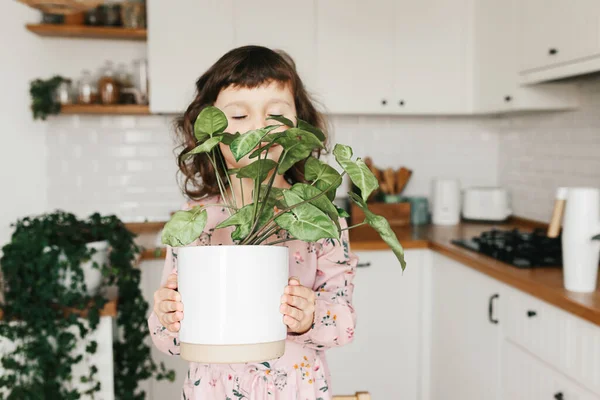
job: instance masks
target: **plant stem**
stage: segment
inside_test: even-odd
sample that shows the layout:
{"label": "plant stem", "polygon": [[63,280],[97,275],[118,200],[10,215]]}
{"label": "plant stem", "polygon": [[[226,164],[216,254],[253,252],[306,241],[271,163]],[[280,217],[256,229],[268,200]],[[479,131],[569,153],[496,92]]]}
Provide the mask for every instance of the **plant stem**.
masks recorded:
{"label": "plant stem", "polygon": [[363,225],[367,224],[366,220],[362,222],[358,224],[357,224],[341,229],[341,231],[347,230]]}
{"label": "plant stem", "polygon": [[259,237],[252,241],[252,244],[258,245],[259,244],[270,237],[271,236],[281,230],[281,228],[276,224],[270,228],[266,230],[268,231],[263,235]]}
{"label": "plant stem", "polygon": [[344,171],[337,180],[333,182],[328,188],[317,195],[309,199],[293,205],[286,208],[275,215],[260,229],[257,232],[259,235],[261,231],[278,217],[286,212],[287,212],[298,206],[311,202],[322,196],[328,192],[336,185],[339,180],[341,180],[346,173],[346,171]]}
{"label": "plant stem", "polygon": [[246,206],[245,205],[245,202],[243,189],[243,185],[242,178],[239,178],[240,185],[241,191],[242,203],[242,207]]}
{"label": "plant stem", "polygon": [[215,171],[215,173],[221,196],[227,205],[229,206],[228,211],[230,215],[231,216],[232,216],[231,207],[231,205],[227,196],[226,197],[224,186],[219,173],[218,170],[215,159],[214,154],[214,149],[209,156],[209,159],[211,162]]}
{"label": "plant stem", "polygon": [[229,176],[229,171],[228,167],[227,167],[221,152],[219,151],[218,157],[225,172],[228,183],[231,190],[232,195],[233,199],[233,205],[234,203],[237,208],[237,202],[236,198],[235,193],[231,184],[231,180]]}
{"label": "plant stem", "polygon": [[285,238],[287,239],[283,239],[268,243],[264,244],[267,245],[273,245],[286,242],[289,241],[296,240],[296,238]]}

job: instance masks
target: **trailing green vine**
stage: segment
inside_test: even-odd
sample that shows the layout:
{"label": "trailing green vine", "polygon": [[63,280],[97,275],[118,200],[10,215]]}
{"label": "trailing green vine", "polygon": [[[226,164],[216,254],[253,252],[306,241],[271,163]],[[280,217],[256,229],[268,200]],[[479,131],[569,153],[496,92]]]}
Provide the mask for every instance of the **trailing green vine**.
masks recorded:
{"label": "trailing green vine", "polygon": [[55,91],[61,83],[70,80],[62,77],[63,76],[55,76],[47,80],[37,79],[31,82],[30,87],[30,93],[32,100],[31,109],[33,114],[33,118],[45,120],[48,115],[60,113],[61,106],[60,103],[55,100]]}
{"label": "trailing green vine", "polygon": [[[2,354],[1,364],[4,371],[0,378],[0,400],[20,399],[61,400],[79,399],[83,395],[93,395],[101,389],[96,377],[97,367],[91,365],[87,376],[73,376],[73,366],[82,360],[82,355],[73,354],[79,339],[83,340],[98,326],[101,310],[107,301],[102,294],[108,286],[116,285],[118,289],[117,326],[121,334],[114,341],[114,374],[115,391],[122,400],[143,400],[146,394],[138,388],[138,382],[150,378],[174,380],[174,371],[166,371],[164,364],[156,365],[151,357],[150,348],[145,342],[149,333],[146,322],[148,304],[143,298],[139,287],[141,271],[134,264],[140,250],[134,242],[134,237],[117,217],[94,214],[85,220],[79,220],[72,214],[60,211],[35,217],[27,217],[18,221],[10,242],[3,247],[0,262],[5,283],[5,300],[1,306],[5,315],[0,324],[0,337],[15,342],[16,348],[11,354]],[[89,296],[85,285],[81,263],[89,260],[96,250],[87,247],[86,243],[107,240],[110,246],[109,265],[93,265],[102,271],[103,281],[98,295]],[[72,314],[64,316],[64,307],[88,311],[87,320]],[[71,285],[67,288],[60,282],[67,268],[71,271]],[[95,354],[97,347],[96,341],[89,341],[85,350],[87,354]],[[72,382],[81,381],[87,389],[72,388]]]}

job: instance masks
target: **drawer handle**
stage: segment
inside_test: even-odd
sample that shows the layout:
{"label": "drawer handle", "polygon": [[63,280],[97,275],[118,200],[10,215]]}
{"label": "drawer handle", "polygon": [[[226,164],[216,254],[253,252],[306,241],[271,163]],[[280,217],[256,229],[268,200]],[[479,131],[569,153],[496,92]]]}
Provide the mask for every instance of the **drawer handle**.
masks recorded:
{"label": "drawer handle", "polygon": [[549,54],[550,55],[556,55],[558,52],[559,51],[555,48],[551,48],[551,50],[550,48],[548,52]]}
{"label": "drawer handle", "polygon": [[529,310],[527,311],[527,315],[530,319],[531,318],[537,315],[537,312],[533,310]]}
{"label": "drawer handle", "polygon": [[555,394],[554,397],[557,400],[564,400],[564,396],[562,392],[559,392]]}
{"label": "drawer handle", "polygon": [[498,319],[494,319],[493,317],[494,313],[494,300],[499,298],[499,294],[494,294],[489,298],[488,316],[490,323],[494,324],[498,324]]}
{"label": "drawer handle", "polygon": [[359,263],[357,264],[357,268],[363,268],[370,267],[371,265],[370,261],[365,263]]}

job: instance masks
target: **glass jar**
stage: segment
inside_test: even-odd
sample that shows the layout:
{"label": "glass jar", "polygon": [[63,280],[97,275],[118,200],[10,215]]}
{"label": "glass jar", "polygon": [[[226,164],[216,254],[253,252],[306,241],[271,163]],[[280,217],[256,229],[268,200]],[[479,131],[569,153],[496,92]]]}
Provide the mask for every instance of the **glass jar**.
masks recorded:
{"label": "glass jar", "polygon": [[96,103],[97,99],[97,92],[96,85],[92,76],[89,70],[83,70],[80,78],[78,83],[77,98],[77,102],[80,104],[91,104]]}
{"label": "glass jar", "polygon": [[100,98],[100,103],[107,105],[117,104],[119,100],[119,85],[117,81],[115,72],[111,61],[106,61],[105,65],[101,72],[100,77],[98,81],[98,91]]}
{"label": "glass jar", "polygon": [[62,105],[68,104],[72,104],[72,89],[70,80],[63,80],[56,89],[54,95],[55,93],[55,101]]}
{"label": "glass jar", "polygon": [[121,19],[124,27],[129,28],[146,28],[146,7],[144,1],[136,0],[128,0],[121,4]]}

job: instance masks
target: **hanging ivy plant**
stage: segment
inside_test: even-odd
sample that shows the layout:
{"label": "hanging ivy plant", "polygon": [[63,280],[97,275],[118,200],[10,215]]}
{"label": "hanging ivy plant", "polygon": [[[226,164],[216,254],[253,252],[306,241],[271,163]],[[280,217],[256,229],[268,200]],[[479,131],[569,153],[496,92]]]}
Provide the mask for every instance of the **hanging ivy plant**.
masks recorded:
{"label": "hanging ivy plant", "polygon": [[[87,376],[73,376],[73,366],[82,360],[82,355],[73,354],[79,340],[75,330],[83,340],[98,326],[101,310],[107,301],[103,294],[108,286],[116,285],[118,291],[117,324],[120,334],[114,343],[115,393],[123,400],[145,400],[145,393],[138,389],[138,382],[150,378],[174,380],[174,371],[166,371],[164,364],[157,366],[151,358],[150,348],[145,342],[149,334],[146,322],[148,304],[143,298],[139,287],[141,271],[134,264],[140,250],[133,240],[134,236],[117,217],[93,214],[86,220],[79,220],[72,214],[60,211],[35,217],[26,217],[17,222],[10,242],[3,247],[0,262],[5,283],[5,300],[1,306],[5,315],[0,324],[0,339],[5,338],[15,343],[16,349],[9,354],[2,354],[0,361],[4,371],[0,378],[0,400],[24,399],[65,400],[78,399],[83,395],[92,395],[100,390],[100,383],[96,380],[97,367],[92,365]],[[80,264],[90,259],[95,252],[87,243],[108,240],[110,251],[108,265],[93,265],[101,270],[103,278],[99,295],[89,296]],[[80,310],[88,310],[86,321],[72,313],[65,317],[64,307]],[[66,268],[73,272],[69,287],[60,282]],[[89,341],[85,350],[87,354],[95,354],[97,347],[96,341]],[[73,388],[72,382],[81,381],[86,390]]]}
{"label": "hanging ivy plant", "polygon": [[56,90],[61,83],[71,81],[61,76],[55,76],[47,80],[37,79],[31,82],[30,87],[30,93],[32,100],[31,108],[34,119],[40,119],[45,120],[48,115],[60,113],[61,106],[60,103],[56,101],[55,94]]}

